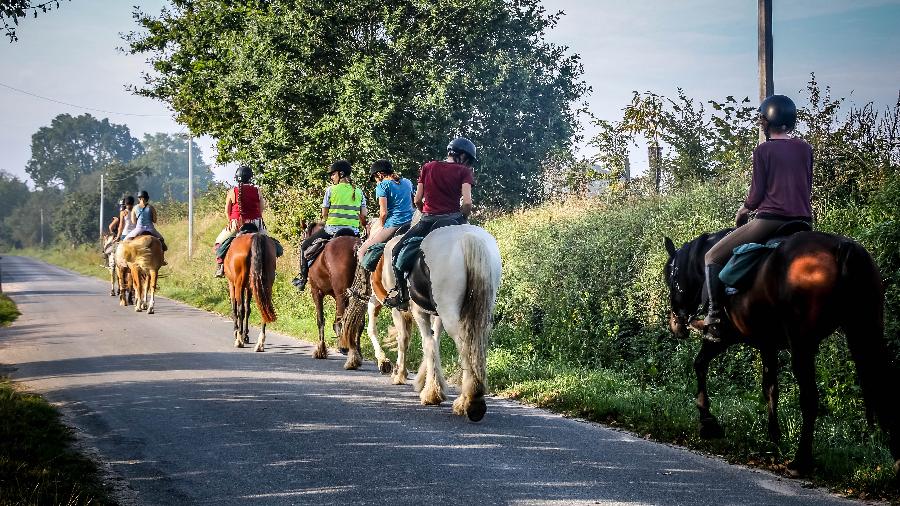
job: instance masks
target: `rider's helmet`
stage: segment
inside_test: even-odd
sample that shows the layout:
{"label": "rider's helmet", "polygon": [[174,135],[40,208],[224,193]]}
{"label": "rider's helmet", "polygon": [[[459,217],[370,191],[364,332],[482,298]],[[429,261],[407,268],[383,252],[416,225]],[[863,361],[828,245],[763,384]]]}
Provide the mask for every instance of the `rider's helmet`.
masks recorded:
{"label": "rider's helmet", "polygon": [[457,137],[448,144],[447,149],[449,155],[454,157],[464,153],[464,154],[468,155],[470,162],[475,162],[477,159],[477,149],[474,143],[470,140],[464,137]]}
{"label": "rider's helmet", "polygon": [[138,195],[138,199],[143,199],[147,201],[151,200],[150,199],[148,192],[145,190],[141,190]]}
{"label": "rider's helmet", "polygon": [[763,100],[759,108],[760,117],[766,120],[768,127],[781,131],[787,132],[791,131],[795,128],[797,117],[797,109],[795,104],[789,97],[782,95],[772,95]]}
{"label": "rider's helmet", "polygon": [[373,162],[370,168],[370,178],[374,180],[376,174],[380,172],[383,174],[393,174],[393,170],[392,165],[390,161],[385,159],[380,159]]}
{"label": "rider's helmet", "polygon": [[330,166],[329,174],[333,173],[338,172],[341,178],[350,177],[352,170],[352,166],[348,161],[344,160],[338,160]]}
{"label": "rider's helmet", "polygon": [[253,176],[252,169],[248,166],[242,165],[237,168],[235,175],[236,182],[243,183],[250,183]]}
{"label": "rider's helmet", "polygon": [[127,196],[123,198],[122,202],[127,206],[129,205],[132,206],[135,204],[135,198],[131,195],[127,195]]}

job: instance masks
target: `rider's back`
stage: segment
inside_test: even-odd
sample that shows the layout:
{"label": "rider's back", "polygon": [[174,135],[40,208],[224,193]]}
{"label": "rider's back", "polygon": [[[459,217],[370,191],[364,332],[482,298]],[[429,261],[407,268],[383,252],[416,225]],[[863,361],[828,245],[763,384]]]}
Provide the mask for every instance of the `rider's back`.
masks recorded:
{"label": "rider's back", "polygon": [[749,209],[756,209],[758,218],[770,215],[778,217],[803,218],[811,218],[810,200],[812,185],[812,176],[813,154],[811,146],[803,139],[791,138],[789,139],[771,139],[758,146],[754,152],[754,171],[751,189],[747,202]]}
{"label": "rider's back", "polygon": [[462,187],[463,183],[474,184],[474,177],[471,168],[465,165],[444,161],[431,161],[422,166],[418,182],[423,184],[424,212],[432,215],[458,213],[460,209],[460,200],[462,196]]}

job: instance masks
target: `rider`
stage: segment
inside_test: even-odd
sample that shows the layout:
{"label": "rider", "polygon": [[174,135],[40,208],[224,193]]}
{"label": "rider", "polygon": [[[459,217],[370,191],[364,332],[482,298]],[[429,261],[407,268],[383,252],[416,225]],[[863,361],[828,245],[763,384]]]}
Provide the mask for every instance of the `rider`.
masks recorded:
{"label": "rider", "polygon": [[[709,302],[709,309],[705,322],[706,338],[715,341],[721,339],[721,324],[724,317],[723,303],[725,288],[718,275],[731,256],[734,248],[749,242],[763,243],[769,238],[786,222],[799,220],[811,223],[811,198],[813,153],[812,148],[806,141],[789,135],[796,125],[797,111],[795,104],[790,98],[782,95],[774,95],[765,99],[759,107],[759,120],[766,136],[766,141],[757,146],[753,153],[753,170],[751,184],[748,196],[736,215],[736,228],[711,248],[705,255],[706,288]],[[755,210],[756,218],[748,222],[749,214]]]}
{"label": "rider", "polygon": [[413,214],[413,190],[412,183],[394,172],[390,161],[381,159],[372,163],[370,170],[370,177],[377,183],[375,193],[379,206],[379,220],[382,226],[380,230],[368,238],[358,249],[358,259],[361,263],[367,251],[372,245],[385,242],[392,236],[395,231],[411,222]]}
{"label": "rider", "polygon": [[108,226],[109,235],[116,236],[116,240],[118,240],[117,232],[119,228],[119,223],[121,220],[121,214],[126,208],[124,197],[120,202],[119,206],[119,210],[118,214],[113,216]]}
{"label": "rider", "polygon": [[[217,247],[238,231],[243,226],[249,223],[254,225],[261,234],[266,233],[262,219],[262,212],[266,206],[266,202],[258,188],[250,183],[253,176],[252,169],[242,164],[236,171],[235,178],[238,185],[231,191],[227,192],[225,207],[229,221],[228,226],[224,228],[215,241]],[[217,266],[216,277],[224,277],[224,252],[220,251],[216,258]]]}
{"label": "rider", "polygon": [[149,204],[150,197],[146,190],[142,190],[138,196],[138,205],[134,207],[131,211],[132,218],[135,223],[135,227],[125,236],[126,241],[132,239],[145,232],[149,233],[160,240],[163,252],[168,249],[163,237],[155,228],[155,224],[157,220],[157,214],[155,208]]}
{"label": "rider", "polygon": [[134,196],[128,195],[122,199],[121,204],[123,206],[119,213],[119,220],[117,236],[120,240],[124,240],[126,235],[130,233],[135,228],[136,224],[132,212],[135,203]]}
{"label": "rider", "polygon": [[300,273],[291,281],[298,290],[302,291],[306,286],[309,268],[304,252],[316,239],[330,239],[343,229],[349,230],[353,235],[360,236],[360,230],[364,230],[366,225],[366,203],[362,190],[353,186],[351,180],[352,166],[347,160],[339,160],[330,165],[329,176],[333,185],[326,189],[322,204],[322,219],[325,225],[322,229],[313,234],[301,243],[300,254]]}
{"label": "rider", "polygon": [[[445,160],[428,162],[421,167],[414,201],[415,206],[423,213],[419,221],[404,235],[404,239],[397,243],[388,257],[392,259],[406,239],[414,237],[425,237],[440,222],[440,226],[467,223],[467,218],[472,209],[472,199],[471,192],[474,181],[473,166],[477,158],[477,149],[473,142],[466,138],[460,137],[451,141],[447,147],[447,156]],[[409,298],[407,283],[404,273],[395,268],[396,284],[384,302],[387,306],[406,310]]]}

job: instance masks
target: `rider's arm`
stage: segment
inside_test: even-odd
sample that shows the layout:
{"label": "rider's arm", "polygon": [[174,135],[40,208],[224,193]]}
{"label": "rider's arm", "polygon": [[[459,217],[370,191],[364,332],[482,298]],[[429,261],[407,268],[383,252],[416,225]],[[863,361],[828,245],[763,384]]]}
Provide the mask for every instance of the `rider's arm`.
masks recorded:
{"label": "rider's arm", "polygon": [[748,195],[742,207],[750,212],[756,210],[762,202],[766,194],[767,186],[767,168],[764,162],[758,153],[759,147],[753,153],[753,167],[751,183]]}
{"label": "rider's arm", "polygon": [[379,220],[383,228],[386,221],[387,215],[387,197],[379,197],[378,201],[379,203]]}
{"label": "rider's arm", "polygon": [[127,215],[128,211],[121,211],[116,235],[117,239],[121,237],[123,232],[124,224],[125,221],[124,216]]}
{"label": "rider's arm", "polygon": [[363,195],[361,199],[361,204],[359,216],[360,226],[360,231],[366,228],[367,207],[366,206],[365,196]]}
{"label": "rider's arm", "polygon": [[260,207],[260,212],[262,213],[266,208],[267,203],[261,192],[259,193]]}
{"label": "rider's arm", "polygon": [[119,217],[117,216],[116,215],[108,226],[108,230],[110,234],[114,234],[116,229],[118,229]]}
{"label": "rider's arm", "polygon": [[472,200],[472,185],[468,183],[462,183],[462,203],[460,209],[461,213],[466,216],[469,216],[472,210],[473,205]]}
{"label": "rider's arm", "polygon": [[419,182],[417,186],[413,202],[414,207],[422,211],[424,203],[424,187],[423,183]]}
{"label": "rider's arm", "polygon": [[157,216],[156,211],[154,206],[150,205],[147,206],[150,208],[150,214],[152,223],[156,224],[157,220]]}
{"label": "rider's arm", "polygon": [[226,195],[225,207],[226,209],[226,216],[230,218],[232,207],[234,203],[233,198],[233,192],[229,190]]}

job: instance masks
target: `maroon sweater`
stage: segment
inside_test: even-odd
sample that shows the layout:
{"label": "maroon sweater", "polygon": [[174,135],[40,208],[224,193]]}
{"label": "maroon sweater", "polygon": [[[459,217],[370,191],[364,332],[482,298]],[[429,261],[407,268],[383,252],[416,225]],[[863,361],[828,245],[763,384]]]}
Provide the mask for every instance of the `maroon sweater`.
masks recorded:
{"label": "maroon sweater", "polygon": [[757,211],[757,217],[777,217],[811,219],[811,201],[813,155],[812,148],[805,140],[793,138],[791,139],[772,139],[761,144],[753,151],[753,171],[751,185],[745,206],[748,210]]}

